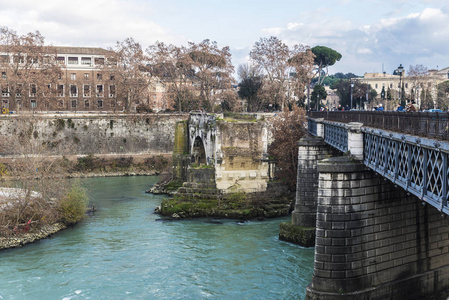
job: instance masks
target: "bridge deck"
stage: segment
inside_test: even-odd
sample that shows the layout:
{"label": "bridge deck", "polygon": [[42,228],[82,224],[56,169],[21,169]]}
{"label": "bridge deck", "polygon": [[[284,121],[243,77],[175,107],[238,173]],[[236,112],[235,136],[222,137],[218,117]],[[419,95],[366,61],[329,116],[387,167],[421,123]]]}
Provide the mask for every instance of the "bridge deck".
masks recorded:
{"label": "bridge deck", "polygon": [[[398,113],[366,112],[314,112],[309,115],[309,132],[317,136],[317,124],[321,123],[323,127],[322,134],[325,142],[343,152],[351,152],[348,137],[349,126],[345,122],[358,122],[363,123],[363,162],[368,167],[422,200],[430,204],[446,214],[449,214],[448,200],[449,196],[449,170],[448,166],[449,152],[449,145],[447,129],[449,113]],[[314,118],[323,118],[327,121],[319,122]],[[405,124],[402,128],[400,124]]]}
{"label": "bridge deck", "polygon": [[382,129],[390,131],[437,139],[440,140],[449,140],[449,113],[406,112],[391,112],[369,111],[325,111],[321,112],[310,112],[309,117],[314,119],[323,118],[326,120],[345,123],[354,122],[358,122],[362,123],[366,126]]}

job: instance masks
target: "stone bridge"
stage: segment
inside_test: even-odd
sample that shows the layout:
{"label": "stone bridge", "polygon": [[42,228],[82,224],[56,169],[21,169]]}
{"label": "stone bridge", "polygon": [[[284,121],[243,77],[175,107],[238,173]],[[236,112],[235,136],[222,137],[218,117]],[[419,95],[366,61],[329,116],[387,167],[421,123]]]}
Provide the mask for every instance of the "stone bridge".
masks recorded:
{"label": "stone bridge", "polygon": [[299,141],[298,181],[295,210],[292,215],[292,226],[299,226],[303,236],[312,235],[315,243],[315,265],[312,281],[307,290],[307,299],[446,299],[449,288],[449,224],[447,200],[448,196],[448,114],[339,112],[309,114],[309,131],[312,135]]}
{"label": "stone bridge", "polygon": [[[255,116],[248,116],[244,119],[225,119],[222,114],[209,114],[201,112],[191,112],[185,128],[178,133],[186,136],[184,150],[188,152],[188,162],[184,162],[185,174],[178,180],[182,182],[192,181],[196,175],[201,181],[205,178],[199,173],[207,173],[220,192],[226,193],[232,190],[238,190],[246,192],[264,192],[267,188],[267,184],[273,171],[272,167],[268,160],[267,149],[269,141],[269,124],[265,121],[265,117]],[[181,169],[181,162],[174,168]],[[188,174],[197,174],[192,177]]]}

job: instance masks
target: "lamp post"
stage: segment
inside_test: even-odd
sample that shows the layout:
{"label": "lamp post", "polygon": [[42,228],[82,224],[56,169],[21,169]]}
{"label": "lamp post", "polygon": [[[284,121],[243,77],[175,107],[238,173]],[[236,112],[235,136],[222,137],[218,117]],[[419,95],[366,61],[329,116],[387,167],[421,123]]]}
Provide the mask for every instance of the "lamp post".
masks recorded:
{"label": "lamp post", "polygon": [[417,100],[416,103],[419,108],[421,107],[419,97],[419,84],[416,89],[417,96],[416,99]]}
{"label": "lamp post", "polygon": [[399,90],[399,97],[400,103],[403,107],[402,98],[402,76],[404,67],[403,67],[401,63],[397,70],[397,74],[398,72],[400,77]]}
{"label": "lamp post", "polygon": [[351,79],[351,85],[350,100],[350,109],[352,109],[353,103],[353,90],[354,84]]}

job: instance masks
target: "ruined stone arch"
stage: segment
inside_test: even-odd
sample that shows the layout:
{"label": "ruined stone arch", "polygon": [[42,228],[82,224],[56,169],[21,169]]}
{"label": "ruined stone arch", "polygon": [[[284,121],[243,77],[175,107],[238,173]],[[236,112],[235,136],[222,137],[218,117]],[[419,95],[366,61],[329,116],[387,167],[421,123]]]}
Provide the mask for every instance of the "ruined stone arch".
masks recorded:
{"label": "ruined stone arch", "polygon": [[192,145],[191,155],[192,157],[192,163],[194,163],[200,165],[206,165],[207,163],[207,158],[204,143],[202,138],[198,136],[197,136],[194,141]]}

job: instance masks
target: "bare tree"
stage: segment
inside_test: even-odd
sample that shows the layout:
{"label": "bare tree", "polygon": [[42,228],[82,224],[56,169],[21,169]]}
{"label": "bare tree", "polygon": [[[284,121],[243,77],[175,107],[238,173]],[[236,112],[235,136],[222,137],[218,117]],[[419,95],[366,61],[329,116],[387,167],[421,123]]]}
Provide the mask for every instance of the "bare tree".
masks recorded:
{"label": "bare tree", "polygon": [[112,49],[101,67],[103,75],[101,76],[106,76],[105,80],[113,81],[117,86],[117,97],[119,99],[119,104],[123,105],[125,111],[129,111],[135,108],[135,106],[148,98],[149,71],[147,67],[147,58],[144,53],[140,44],[132,38],[128,38],[123,41],[117,43],[114,49]]}
{"label": "bare tree", "polygon": [[2,103],[4,107],[7,105],[19,111],[22,107],[29,108],[33,110],[48,110],[57,106],[57,96],[58,80],[61,75],[61,70],[56,61],[56,52],[54,47],[45,46],[44,42],[44,38],[38,31],[20,35],[5,27],[0,29],[0,49],[2,53],[0,57],[0,66],[2,74],[1,83],[2,95],[9,100],[3,99],[12,103]]}
{"label": "bare tree", "polygon": [[[427,87],[425,83],[429,74],[428,68],[421,64],[418,64],[414,66],[410,65],[408,72],[407,80],[410,82],[412,90],[413,90],[414,94],[412,97],[418,104],[424,104],[428,98],[426,94],[427,92]],[[424,93],[424,97],[420,97],[420,90]]]}
{"label": "bare tree", "polygon": [[[29,116],[19,116],[14,119],[15,134],[6,136],[7,144],[2,149],[7,153],[16,153],[15,158],[7,161],[7,172],[3,171],[0,177],[7,176],[10,180],[5,181],[2,186],[6,187],[7,195],[0,198],[0,236],[16,235],[39,228],[44,225],[53,224],[61,221],[67,225],[74,221],[78,221],[83,218],[87,203],[84,194],[80,203],[74,203],[73,200],[78,201],[79,199],[65,197],[73,184],[66,179],[64,166],[58,161],[47,156],[46,146],[34,137],[40,134],[33,129],[33,124],[37,122],[39,117]],[[77,208],[76,214],[72,208]]]}
{"label": "bare tree", "polygon": [[264,86],[269,88],[269,93],[271,96],[275,106],[279,105],[283,111],[286,104],[286,97],[285,84],[287,81],[289,76],[290,68],[288,61],[290,57],[290,51],[287,45],[276,37],[272,36],[269,38],[262,38],[254,44],[252,51],[250,53],[250,58],[258,69],[262,71],[265,76],[266,81],[270,83]]}
{"label": "bare tree", "polygon": [[311,81],[314,76],[313,72],[314,66],[314,60],[315,56],[309,47],[300,44],[294,46],[292,51],[291,57],[289,60],[289,64],[293,67],[295,71],[294,80],[294,91],[298,101],[300,101],[305,98],[304,94],[306,87],[308,87]]}
{"label": "bare tree", "polygon": [[174,106],[179,112],[186,111],[199,108],[194,90],[194,72],[192,66],[193,62],[186,48],[173,45],[167,45],[162,42],[157,42],[153,45],[149,46],[146,50],[148,57],[151,75],[157,77],[166,84],[166,91]]}
{"label": "bare tree", "polygon": [[190,42],[188,50],[190,58],[192,59],[192,66],[195,72],[195,76],[198,80],[200,85],[200,97],[203,103],[203,108],[210,110],[214,106],[215,94],[218,91],[231,89],[232,75],[234,68],[231,62],[231,55],[229,47],[224,47],[220,49],[215,41],[212,42],[207,39],[197,44]]}
{"label": "bare tree", "polygon": [[298,150],[297,142],[303,137],[306,132],[305,125],[306,119],[304,110],[296,106],[294,106],[292,111],[285,111],[279,114],[275,119],[273,123],[273,136],[274,140],[269,147],[269,151],[270,155],[274,156],[276,160],[276,176],[287,183],[292,192],[296,189],[297,168],[298,156]]}

